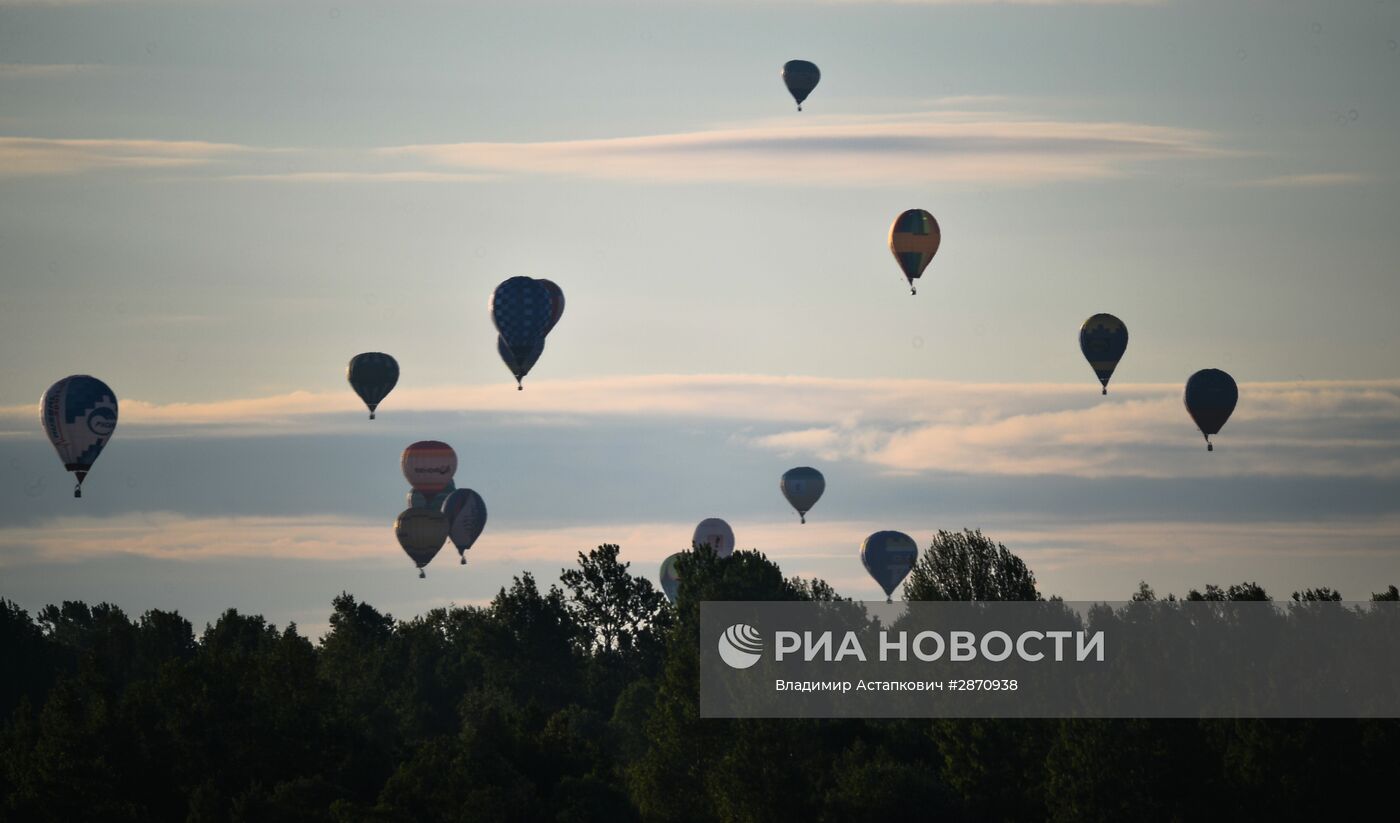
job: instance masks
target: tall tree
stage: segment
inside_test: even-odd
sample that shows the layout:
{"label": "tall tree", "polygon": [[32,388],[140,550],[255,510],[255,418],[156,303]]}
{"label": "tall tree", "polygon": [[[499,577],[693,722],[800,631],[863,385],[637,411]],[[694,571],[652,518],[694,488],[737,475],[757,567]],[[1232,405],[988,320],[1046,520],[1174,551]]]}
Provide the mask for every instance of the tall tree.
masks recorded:
{"label": "tall tree", "polygon": [[959,532],[939,531],[912,569],[904,589],[906,599],[918,601],[1035,601],[1043,599],[1037,589],[1034,575],[1021,558],[1010,552],[1005,545],[987,538],[979,529]]}

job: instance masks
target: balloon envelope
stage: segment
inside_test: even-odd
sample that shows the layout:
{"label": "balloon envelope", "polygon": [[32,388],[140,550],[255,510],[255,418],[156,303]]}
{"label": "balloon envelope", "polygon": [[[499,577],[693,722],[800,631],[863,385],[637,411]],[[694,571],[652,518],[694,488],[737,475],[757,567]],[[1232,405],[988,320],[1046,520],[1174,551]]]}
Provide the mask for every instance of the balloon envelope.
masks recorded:
{"label": "balloon envelope", "polygon": [[909,573],[917,558],[918,550],[914,540],[906,534],[896,531],[880,531],[868,536],[861,547],[861,560],[867,570],[889,597]]}
{"label": "balloon envelope", "polygon": [[780,489],[787,500],[798,512],[803,523],[805,523],[805,515],[823,494],[825,487],[824,476],[817,470],[810,467],[798,467],[789,470],[783,474],[780,483]]}
{"label": "balloon envelope", "polygon": [[542,354],[545,343],[545,338],[540,336],[533,344],[518,352],[506,343],[504,337],[498,335],[498,354],[516,379],[518,383],[527,375]]}
{"label": "balloon envelope", "polygon": [[401,469],[404,476],[414,490],[421,492],[429,498],[444,491],[451,482],[457,466],[457,458],[453,449],[448,445],[439,441],[418,441],[407,447],[401,457]]}
{"label": "balloon envelope", "polygon": [[1214,449],[1210,444],[1210,436],[1218,433],[1231,415],[1238,401],[1238,388],[1233,378],[1226,372],[1216,369],[1204,369],[1193,374],[1187,381],[1184,394],[1184,402],[1188,412],[1208,442],[1208,449]]}
{"label": "balloon envelope", "polygon": [[42,395],[40,403],[40,421],[45,432],[67,470],[74,473],[77,480],[73,496],[80,497],[82,483],[115,430],[119,408],[115,394],[102,380],[86,375],[71,375],[56,382]]}
{"label": "balloon envelope", "polygon": [[920,278],[938,250],[941,243],[941,230],[935,218],[927,211],[920,209],[911,209],[900,214],[892,225],[889,238],[890,249],[912,289],[914,280]]}
{"label": "balloon envelope", "polygon": [[451,493],[456,490],[455,484],[450,480],[446,487],[441,491],[433,495],[426,495],[422,492],[412,489],[407,495],[407,504],[409,508],[422,509],[442,510],[446,500]]}
{"label": "balloon envelope", "polygon": [[664,559],[660,567],[659,577],[661,588],[671,603],[676,603],[678,596],[680,581],[676,571],[676,563],[683,553],[676,553]]}
{"label": "balloon envelope", "polygon": [[520,276],[510,278],[498,285],[490,300],[490,313],[500,336],[517,353],[525,351],[543,336],[552,316],[552,305],[548,289],[532,278]]}
{"label": "balloon envelope", "polygon": [[806,60],[791,60],[784,64],[782,72],[782,78],[788,90],[795,100],[800,112],[801,105],[818,84],[820,80],[820,71],[816,65]]}
{"label": "balloon envelope", "polygon": [[378,352],[368,352],[357,355],[351,359],[347,368],[347,378],[352,388],[370,410],[370,419],[374,419],[376,408],[396,385],[399,377],[399,368],[395,359],[390,355]]}
{"label": "balloon envelope", "polygon": [[726,521],[718,518],[707,518],[698,524],[693,534],[692,545],[705,545],[710,547],[719,558],[728,557],[733,553],[735,546],[735,538],[732,529]]}
{"label": "balloon envelope", "polygon": [[458,489],[447,497],[443,505],[443,512],[448,520],[448,535],[465,564],[465,552],[469,550],[482,532],[487,521],[487,511],[483,500],[479,494],[470,489]]}
{"label": "balloon envelope", "polygon": [[1101,313],[1088,318],[1082,325],[1079,338],[1082,353],[1099,378],[1105,394],[1110,379],[1128,344],[1128,332],[1121,320],[1111,314]]}
{"label": "balloon envelope", "polygon": [[441,512],[419,509],[409,509],[399,515],[395,524],[395,533],[402,548],[420,569],[427,565],[435,556],[447,540],[448,532],[448,522],[446,516]]}
{"label": "balloon envelope", "polygon": [[563,290],[552,281],[547,279],[536,279],[538,283],[545,288],[549,295],[551,306],[551,315],[543,334],[548,335],[561,319],[565,306],[565,300]]}

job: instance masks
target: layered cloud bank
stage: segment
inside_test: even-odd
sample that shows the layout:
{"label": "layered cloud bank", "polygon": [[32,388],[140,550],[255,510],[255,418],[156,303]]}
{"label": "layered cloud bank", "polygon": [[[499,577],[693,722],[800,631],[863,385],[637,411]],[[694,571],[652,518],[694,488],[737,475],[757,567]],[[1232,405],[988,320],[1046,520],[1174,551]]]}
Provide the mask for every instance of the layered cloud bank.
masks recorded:
{"label": "layered cloud bank", "polygon": [[908,184],[918,182],[975,182],[979,184],[1019,184],[1105,178],[1124,174],[1138,161],[1216,155],[1201,132],[1140,124],[1045,120],[1000,113],[950,111],[875,117],[805,117],[800,125],[788,121],[698,132],[607,139],[524,143],[477,142],[411,146],[382,150],[387,155],[417,157],[435,164],[482,172],[543,174],[637,181],[680,182],[742,182],[847,185]]}
{"label": "layered cloud bank", "polygon": [[[731,422],[734,437],[754,447],[797,460],[854,461],[891,473],[954,473],[978,475],[1169,478],[1203,476],[1400,477],[1400,380],[1243,383],[1238,410],[1217,439],[1218,452],[1206,455],[1204,443],[1182,405],[1180,385],[1128,383],[1102,398],[1091,384],[982,384],[924,380],[874,380],[748,375],[655,375],[535,382],[522,394],[497,385],[401,389],[386,402],[381,427],[394,425],[394,414],[443,413],[492,416],[493,424],[514,427],[584,423],[588,418],[706,420]],[[360,404],[349,391],[336,391],[190,404],[157,404],[123,398],[120,438],[364,433]],[[38,437],[33,407],[0,408],[0,437]]]}
{"label": "layered cloud bank", "polygon": [[472,183],[523,176],[572,177],[646,184],[661,183],[876,186],[935,183],[1018,186],[1123,177],[1146,163],[1225,156],[1205,132],[1143,123],[1057,119],[1015,112],[941,110],[870,116],[808,116],[675,133],[542,142],[457,142],[355,149],[261,148],[214,142],[143,139],[59,139],[0,136],[0,176],[66,175],[114,170],[160,172],[164,180],[181,168],[189,179],[317,184],[336,183]]}

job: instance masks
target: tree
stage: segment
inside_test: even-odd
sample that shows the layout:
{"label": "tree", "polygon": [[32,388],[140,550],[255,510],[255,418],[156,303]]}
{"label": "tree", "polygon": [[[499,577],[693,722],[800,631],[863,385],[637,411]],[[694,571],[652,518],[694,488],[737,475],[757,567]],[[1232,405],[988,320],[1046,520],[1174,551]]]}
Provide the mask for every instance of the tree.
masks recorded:
{"label": "tree", "polygon": [[1291,595],[1293,602],[1339,602],[1343,599],[1341,593],[1328,587],[1307,588],[1300,592],[1296,591]]}
{"label": "tree", "polygon": [[1184,600],[1191,602],[1268,602],[1272,599],[1261,586],[1253,582],[1234,584],[1224,590],[1213,584],[1207,584],[1204,593],[1192,588],[1186,596]]}
{"label": "tree", "polygon": [[561,581],[570,592],[569,607],[577,623],[591,634],[592,651],[603,654],[625,654],[642,649],[652,650],[659,645],[661,634],[669,627],[670,614],[665,596],[645,578],[634,577],[629,573],[630,563],[618,562],[619,545],[604,544],[586,554],[578,552],[578,568],[562,570]]}
{"label": "tree", "polygon": [[1037,589],[1034,575],[1022,560],[1003,545],[984,536],[980,529],[958,532],[938,531],[929,548],[916,562],[904,586],[905,599],[921,601],[1035,601],[1043,599]]}

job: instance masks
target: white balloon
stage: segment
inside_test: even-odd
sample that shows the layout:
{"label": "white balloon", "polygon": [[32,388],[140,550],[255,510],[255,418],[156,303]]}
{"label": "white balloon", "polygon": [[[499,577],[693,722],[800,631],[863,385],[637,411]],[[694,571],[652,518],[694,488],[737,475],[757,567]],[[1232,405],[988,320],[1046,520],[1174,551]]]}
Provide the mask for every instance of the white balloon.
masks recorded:
{"label": "white balloon", "polygon": [[735,547],[735,539],[733,531],[727,522],[719,518],[708,518],[698,523],[692,538],[692,545],[709,545],[716,555],[722,558],[730,556],[733,552]]}

